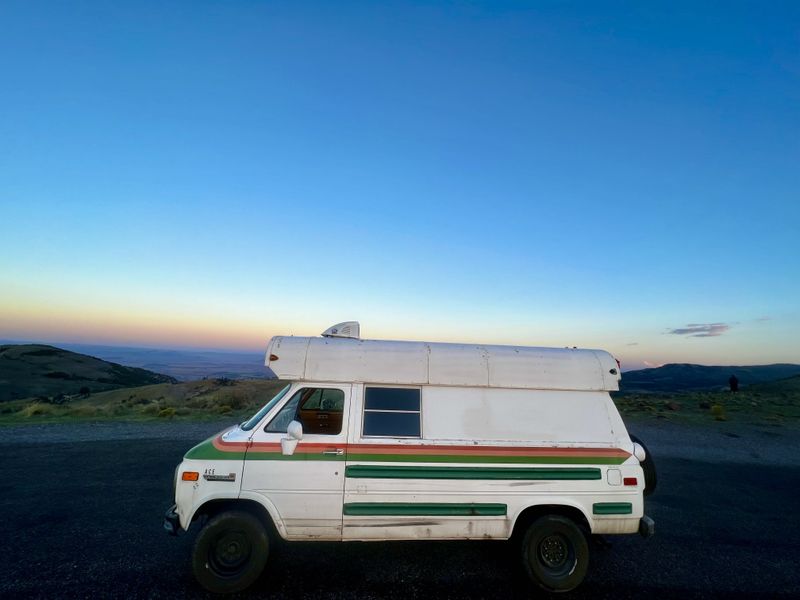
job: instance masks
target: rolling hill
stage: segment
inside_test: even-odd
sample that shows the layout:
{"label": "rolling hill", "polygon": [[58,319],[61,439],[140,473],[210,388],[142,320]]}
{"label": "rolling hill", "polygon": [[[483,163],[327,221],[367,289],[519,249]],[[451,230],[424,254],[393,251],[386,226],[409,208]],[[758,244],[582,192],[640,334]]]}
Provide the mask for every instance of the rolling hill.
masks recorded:
{"label": "rolling hill", "polygon": [[69,351],[46,345],[25,344],[21,345],[0,345],[0,402],[29,397],[78,394],[82,389],[93,392],[163,383],[176,383],[174,378],[140,368],[127,367],[90,356]]}
{"label": "rolling hill", "polygon": [[796,394],[800,395],[800,374],[790,377],[773,381],[755,384],[747,387],[748,391],[752,391],[764,394]]}
{"label": "rolling hill", "polygon": [[739,379],[740,387],[770,382],[800,375],[800,365],[792,364],[781,364],[746,366],[708,366],[692,364],[669,364],[655,368],[624,372],[620,384],[620,391],[624,393],[667,393],[701,391],[727,390],[729,377],[733,374]]}

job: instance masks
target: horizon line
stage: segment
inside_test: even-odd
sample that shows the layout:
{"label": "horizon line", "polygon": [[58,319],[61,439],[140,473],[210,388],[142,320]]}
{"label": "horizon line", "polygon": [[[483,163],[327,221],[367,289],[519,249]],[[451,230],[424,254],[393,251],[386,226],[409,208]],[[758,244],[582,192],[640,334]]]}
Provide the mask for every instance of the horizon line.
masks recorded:
{"label": "horizon line", "polygon": [[[41,345],[82,347],[86,348],[93,347],[136,350],[147,350],[202,353],[203,352],[215,352],[229,354],[263,354],[265,350],[233,348],[182,346],[143,346],[120,344],[58,341],[51,341],[17,340],[0,338],[0,344],[22,345],[31,344]],[[693,365],[711,367],[722,367],[739,368],[760,366],[783,365],[796,365],[800,367],[800,363],[786,362],[752,363],[748,364],[730,364],[716,363],[712,364],[696,362],[670,362],[652,366],[644,365],[640,367],[621,369],[622,373],[634,371],[645,370],[663,367],[669,365]]]}
{"label": "horizon line", "polygon": [[25,345],[29,344],[57,346],[96,347],[142,350],[176,351],[185,352],[209,352],[232,353],[259,353],[263,354],[266,350],[266,341],[263,350],[254,349],[198,346],[167,346],[155,344],[153,345],[139,345],[119,343],[93,342],[52,341],[30,340],[19,340],[0,338],[0,344]]}

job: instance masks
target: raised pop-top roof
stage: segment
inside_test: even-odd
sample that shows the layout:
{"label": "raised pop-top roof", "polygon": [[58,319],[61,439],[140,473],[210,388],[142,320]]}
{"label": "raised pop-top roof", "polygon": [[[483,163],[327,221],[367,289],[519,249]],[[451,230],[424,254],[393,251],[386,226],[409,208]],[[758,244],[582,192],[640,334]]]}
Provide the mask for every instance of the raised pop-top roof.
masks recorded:
{"label": "raised pop-top roof", "polygon": [[265,363],[280,379],[328,382],[359,382],[379,384],[469,386],[482,387],[609,391],[618,390],[619,372],[615,359],[606,351],[579,349],[375,340],[365,340],[348,337],[310,337],[274,336],[268,344]]}

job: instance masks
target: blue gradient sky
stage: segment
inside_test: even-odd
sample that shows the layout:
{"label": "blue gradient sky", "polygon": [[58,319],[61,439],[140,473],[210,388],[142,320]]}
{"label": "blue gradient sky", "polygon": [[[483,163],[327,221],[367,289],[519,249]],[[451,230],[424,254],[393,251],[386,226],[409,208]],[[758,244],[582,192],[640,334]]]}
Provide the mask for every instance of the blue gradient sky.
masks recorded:
{"label": "blue gradient sky", "polygon": [[796,3],[452,3],[68,2],[6,2],[0,8],[0,338],[160,346],[262,349],[272,333],[316,334],[338,320],[359,319],[365,336],[608,348],[630,367],[667,362],[720,364],[800,361],[800,5]]}

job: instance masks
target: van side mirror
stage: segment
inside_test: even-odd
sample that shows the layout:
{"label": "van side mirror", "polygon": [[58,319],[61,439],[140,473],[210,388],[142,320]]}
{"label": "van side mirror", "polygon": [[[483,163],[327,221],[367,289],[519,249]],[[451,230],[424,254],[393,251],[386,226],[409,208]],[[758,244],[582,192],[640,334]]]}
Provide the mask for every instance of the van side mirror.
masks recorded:
{"label": "van side mirror", "polygon": [[294,454],[297,445],[303,436],[303,431],[302,424],[294,419],[289,424],[287,428],[287,437],[281,439],[281,450],[283,455],[290,456]]}

